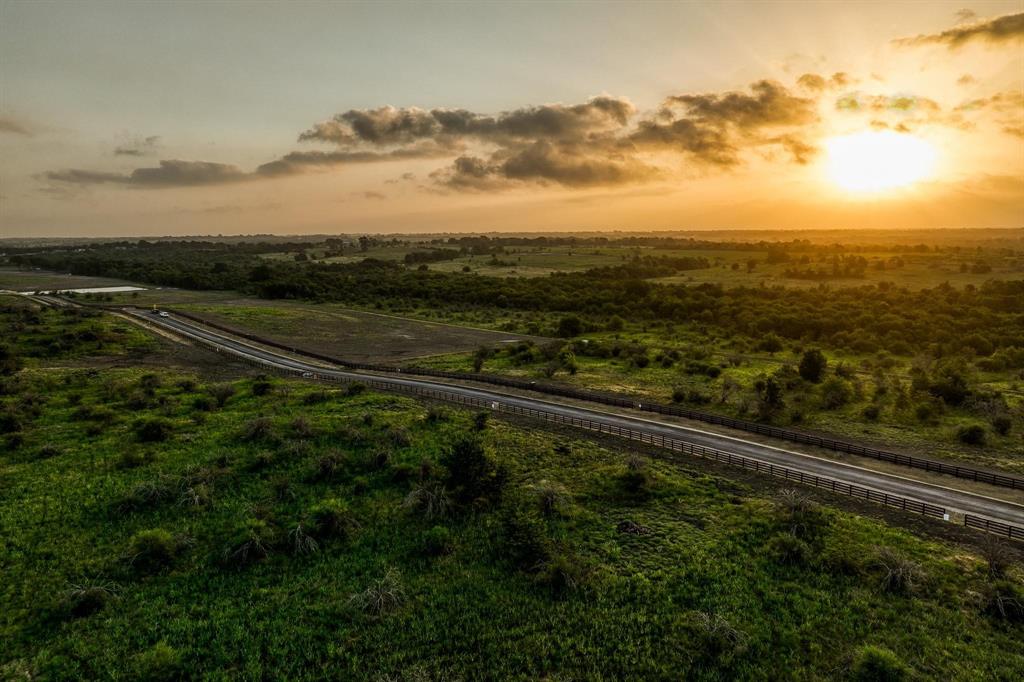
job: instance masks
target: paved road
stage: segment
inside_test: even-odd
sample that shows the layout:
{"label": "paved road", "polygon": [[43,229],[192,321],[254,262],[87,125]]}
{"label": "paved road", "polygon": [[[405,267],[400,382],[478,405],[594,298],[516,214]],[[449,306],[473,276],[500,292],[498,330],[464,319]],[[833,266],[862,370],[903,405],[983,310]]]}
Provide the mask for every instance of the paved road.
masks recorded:
{"label": "paved road", "polygon": [[378,375],[348,370],[325,369],[323,365],[309,362],[240,340],[189,320],[173,317],[163,317],[133,309],[123,311],[183,336],[203,341],[227,352],[289,371],[306,371],[342,379],[369,379],[397,386],[431,388],[508,405],[538,408],[568,416],[590,420],[680,440],[725,451],[810,474],[830,478],[886,493],[944,507],[951,512],[964,512],[1019,526],[1024,526],[1024,506],[949,487],[941,486],[863,468],[857,466],[698,429],[617,413],[611,407],[606,411],[563,404],[486,389],[417,378]]}

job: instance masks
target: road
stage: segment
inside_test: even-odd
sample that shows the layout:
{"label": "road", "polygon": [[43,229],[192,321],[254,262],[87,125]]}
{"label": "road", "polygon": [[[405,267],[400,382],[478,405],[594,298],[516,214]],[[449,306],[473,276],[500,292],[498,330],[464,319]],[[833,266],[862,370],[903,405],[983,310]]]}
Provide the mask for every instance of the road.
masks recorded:
{"label": "road", "polygon": [[321,363],[308,361],[246,342],[194,322],[171,316],[163,317],[133,309],[123,311],[179,335],[212,345],[221,351],[287,371],[308,372],[343,380],[369,379],[400,388],[418,387],[438,390],[501,404],[540,409],[570,417],[580,418],[676,439],[721,450],[805,473],[829,478],[885,493],[943,507],[952,512],[967,513],[1024,528],[1024,505],[988,497],[980,494],[910,479],[841,462],[703,430],[615,412],[613,408],[600,410],[559,403],[487,389],[418,378],[379,375],[350,370],[328,369]]}

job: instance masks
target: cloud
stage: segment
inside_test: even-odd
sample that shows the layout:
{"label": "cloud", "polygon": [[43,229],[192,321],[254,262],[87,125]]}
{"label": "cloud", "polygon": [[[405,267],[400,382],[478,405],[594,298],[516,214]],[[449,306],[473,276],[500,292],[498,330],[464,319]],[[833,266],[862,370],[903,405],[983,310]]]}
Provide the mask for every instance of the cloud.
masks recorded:
{"label": "cloud", "polygon": [[157,148],[161,136],[149,136],[142,138],[137,138],[130,142],[116,147],[114,151],[114,156],[145,156],[153,152]]}
{"label": "cloud", "polygon": [[978,15],[975,11],[967,8],[963,8],[953,13],[958,23],[967,23],[975,21]]}
{"label": "cloud", "polygon": [[998,17],[993,19],[958,26],[936,34],[923,34],[913,37],[898,39],[894,41],[897,45],[906,47],[930,44],[941,44],[953,49],[973,41],[996,43],[1006,42],[1024,37],[1024,13]]}
{"label": "cloud", "polygon": [[964,74],[956,80],[958,85],[964,86],[971,85],[977,82],[977,79],[973,75],[969,74]]}
{"label": "cloud", "polygon": [[30,126],[11,117],[0,117],[0,133],[5,133],[19,135],[29,137],[33,136],[33,131]]}
{"label": "cloud", "polygon": [[200,161],[162,160],[158,167],[138,168],[127,174],[77,169],[45,172],[42,177],[50,181],[82,185],[111,184],[135,187],[164,188],[169,187],[188,187],[223,184],[241,181],[247,178],[247,174],[234,165]]}
{"label": "cloud", "polygon": [[[434,184],[447,189],[492,190],[533,184],[581,187],[647,182],[664,174],[645,155],[680,154],[693,163],[723,167],[741,164],[744,150],[765,146],[781,147],[797,163],[805,163],[816,151],[798,129],[817,120],[817,99],[795,95],[779,83],[764,80],[753,83],[747,91],[719,93],[686,93],[669,96],[657,111],[639,118],[636,107],[625,98],[601,95],[578,104],[548,104],[521,108],[490,115],[460,109],[380,108],[345,111],[300,133],[299,141],[327,144],[332,148],[292,151],[246,172],[234,165],[200,161],[162,160],[157,167],[140,167],[128,173],[81,169],[50,171],[42,179],[81,187],[102,184],[141,188],[192,187],[283,177],[336,166],[441,158],[451,159],[451,164],[430,174]],[[116,149],[118,155],[139,156],[158,143],[156,136]],[[823,83],[822,87],[835,87],[850,80],[839,72]]]}
{"label": "cloud", "polygon": [[1017,137],[1024,137],[1024,92],[1018,91],[1004,91],[986,97],[970,100],[958,106],[954,111],[957,115],[976,113],[980,112],[990,116],[1004,133]]}

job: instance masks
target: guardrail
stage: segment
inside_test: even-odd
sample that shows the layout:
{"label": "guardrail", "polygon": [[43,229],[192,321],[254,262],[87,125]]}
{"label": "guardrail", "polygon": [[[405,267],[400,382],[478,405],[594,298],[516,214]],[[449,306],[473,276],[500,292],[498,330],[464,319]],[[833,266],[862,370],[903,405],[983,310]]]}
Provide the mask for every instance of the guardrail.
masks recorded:
{"label": "guardrail", "polygon": [[791,429],[783,428],[674,405],[666,405],[641,399],[609,394],[556,384],[544,383],[480,373],[450,372],[425,368],[402,368],[393,366],[354,362],[302,349],[231,328],[192,314],[175,310],[174,314],[257,343],[303,355],[351,369],[390,373],[398,373],[477,382],[558,396],[696,420],[780,439],[829,449],[927,471],[1024,491],[1024,479],[956,464],[873,448]]}
{"label": "guardrail", "polygon": [[397,383],[373,377],[345,377],[323,372],[311,372],[281,367],[268,361],[244,355],[230,349],[221,350],[217,345],[204,339],[189,337],[201,345],[235,355],[250,365],[266,367],[285,375],[309,375],[309,379],[342,383],[360,383],[372,388],[393,392],[398,392],[557,423],[631,440],[683,454],[712,460],[864,500],[948,521],[946,508],[873,490],[838,480],[807,473],[666,436],[628,428],[604,421],[565,415],[551,410],[507,404],[497,400],[466,395],[441,389]]}

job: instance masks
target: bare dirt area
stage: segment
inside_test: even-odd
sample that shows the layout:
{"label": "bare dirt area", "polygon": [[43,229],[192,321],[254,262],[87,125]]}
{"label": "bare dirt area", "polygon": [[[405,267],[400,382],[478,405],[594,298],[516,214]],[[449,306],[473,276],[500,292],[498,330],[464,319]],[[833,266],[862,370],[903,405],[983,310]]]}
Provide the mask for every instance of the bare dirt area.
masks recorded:
{"label": "bare dirt area", "polygon": [[174,307],[206,320],[240,331],[255,334],[300,350],[324,354],[358,362],[391,362],[449,353],[471,351],[483,345],[490,347],[527,340],[542,343],[549,339],[512,333],[492,331],[353,310],[328,304],[312,304],[240,298],[211,304],[186,303]]}

